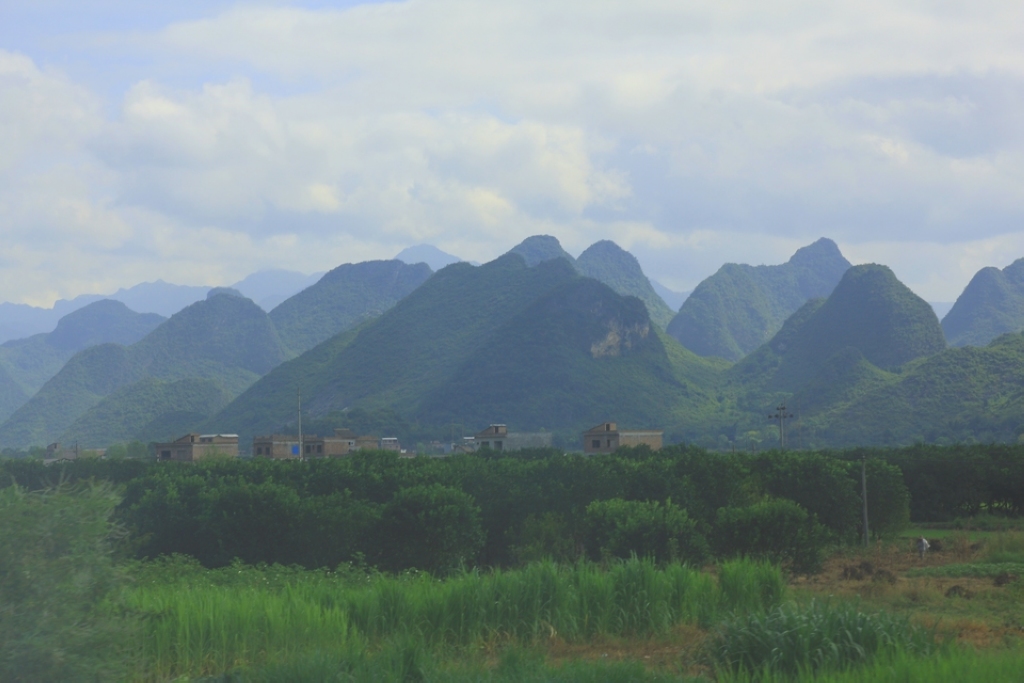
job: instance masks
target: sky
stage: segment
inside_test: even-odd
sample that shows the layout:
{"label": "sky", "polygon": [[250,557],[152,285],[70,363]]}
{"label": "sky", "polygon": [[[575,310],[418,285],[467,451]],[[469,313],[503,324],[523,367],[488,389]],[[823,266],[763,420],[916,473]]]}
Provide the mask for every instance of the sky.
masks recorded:
{"label": "sky", "polygon": [[404,247],[426,242],[468,260],[487,262],[531,234],[554,234],[573,255],[600,239],[611,239],[635,254],[650,277],[679,292],[691,289],[726,262],[780,264],[805,243],[830,236],[853,263],[881,262],[928,301],[953,301],[980,267],[1005,267],[1024,253],[1024,3],[1013,1],[591,0],[409,0],[405,2],[130,2],[126,0],[0,0],[0,300],[40,305],[86,293],[104,293],[159,278],[180,284],[222,285],[269,267],[315,273],[348,262],[392,257]]}

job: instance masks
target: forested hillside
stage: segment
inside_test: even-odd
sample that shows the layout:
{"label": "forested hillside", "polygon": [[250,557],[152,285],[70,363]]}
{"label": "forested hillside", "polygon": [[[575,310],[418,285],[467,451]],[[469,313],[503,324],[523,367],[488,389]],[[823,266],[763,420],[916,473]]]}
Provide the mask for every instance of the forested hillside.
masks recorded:
{"label": "forested hillside", "polygon": [[942,321],[942,326],[948,342],[954,346],[984,346],[1003,333],[1024,331],[1024,259],[1019,259],[1002,270],[991,267],[982,269],[974,277]]}
{"label": "forested hillside", "polygon": [[426,281],[433,271],[424,262],[410,265],[398,260],[343,264],[330,271],[314,284],[291,297],[272,310],[270,316],[286,346],[297,356],[336,334],[382,314]]}
{"label": "forested hillside", "polygon": [[[0,426],[0,443],[17,446],[48,443],[65,434],[75,421],[114,392],[146,378],[169,380],[199,378],[215,380],[224,391],[234,396],[285,359],[286,353],[267,314],[250,300],[229,294],[212,294],[208,299],[195,303],[173,316],[136,344],[127,347],[114,344],[95,346],[77,354],[23,406]],[[166,406],[173,413],[181,406]],[[144,425],[132,425],[136,430]]]}
{"label": "forested hillside", "polygon": [[652,321],[662,329],[666,328],[675,313],[656,292],[648,279],[644,274],[639,263],[634,256],[611,241],[603,240],[593,244],[581,254],[576,261],[578,269],[584,275],[604,283],[620,294],[639,298],[646,306]]}
{"label": "forested hillside", "polygon": [[102,343],[132,344],[140,340],[166,319],[159,315],[136,313],[120,302],[106,299],[92,303],[72,312],[60,319],[54,331],[22,339],[9,341],[0,346],[0,367],[8,378],[16,383],[19,390],[0,391],[0,421],[4,420],[45,384],[77,352]]}
{"label": "forested hillside", "polygon": [[809,299],[828,296],[850,266],[832,240],[823,238],[810,245],[802,248],[785,264],[774,266],[757,266],[726,264],[716,273],[699,284],[686,300],[668,327],[668,332],[688,349],[701,356],[715,356],[735,361],[756,349],[769,340],[781,328],[783,323]]}

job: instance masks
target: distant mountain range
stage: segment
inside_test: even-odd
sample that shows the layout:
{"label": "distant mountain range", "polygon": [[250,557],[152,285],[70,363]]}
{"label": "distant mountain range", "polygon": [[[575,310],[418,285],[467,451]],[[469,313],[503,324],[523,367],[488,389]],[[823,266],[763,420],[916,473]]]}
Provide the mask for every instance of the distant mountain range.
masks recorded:
{"label": "distant mountain range", "polygon": [[[473,425],[500,417],[524,428],[573,429],[598,422],[610,411],[651,426],[664,422],[677,394],[702,395],[695,382],[686,383],[684,368],[677,373],[641,300],[621,296],[606,286],[578,275],[566,258],[531,258],[532,266],[515,250],[480,268],[461,263],[444,268],[382,316],[357,329],[335,337],[298,358],[281,365],[250,388],[202,428],[212,430],[232,429],[246,436],[273,429],[294,419],[294,396],[300,391],[311,418],[343,413],[350,406],[393,410],[426,423]],[[704,364],[690,354],[693,364]]]}
{"label": "distant mountain range", "polygon": [[529,237],[508,252],[520,255],[528,266],[532,267],[549,260],[560,259],[570,263],[577,272],[604,283],[620,294],[639,298],[645,305],[653,322],[664,330],[673,316],[673,311],[657,293],[634,256],[611,241],[603,240],[593,244],[575,259],[563,249],[557,238],[545,235]]}
{"label": "distant mountain range", "polygon": [[[92,303],[106,299],[123,302],[132,312],[155,313],[167,318],[189,305],[205,298],[211,287],[179,285],[158,280],[121,289],[110,295],[88,294],[79,296],[71,300],[58,300],[52,308],[41,308],[22,304],[0,303],[0,343],[15,339],[21,339],[54,330],[59,320],[65,316]],[[284,300],[316,282],[323,273],[310,275],[284,270],[265,270],[253,274],[230,286],[258,303],[265,311],[269,311]]]}
{"label": "distant mountain range", "polygon": [[447,253],[429,244],[423,244],[403,249],[393,259],[412,265],[419,263],[426,263],[433,272],[455,263],[463,261],[458,257]]}
{"label": "distant mountain range", "polygon": [[[573,259],[552,236],[534,236],[488,264],[444,263],[435,273],[426,261],[377,261],[339,266],[309,285],[310,278],[273,270],[231,288],[216,288],[169,318],[133,312],[120,301],[98,301],[64,316],[52,332],[0,345],[0,447],[22,447],[60,440],[90,447],[131,439],[162,440],[191,429],[240,433],[245,441],[258,433],[293,428],[300,393],[307,421],[318,427],[380,425],[406,441],[430,440],[500,422],[515,430],[550,430],[559,445],[574,446],[581,430],[608,419],[632,427],[665,428],[667,438],[724,448],[769,445],[777,438],[767,414],[783,403],[791,413],[790,445],[838,446],[907,443],[917,440],[1015,440],[1024,434],[1024,320],[1016,308],[1024,298],[1024,261],[979,273],[940,324],[934,309],[880,265],[851,266],[827,238],[804,247],[782,266],[727,265],[696,287],[675,316],[632,255],[610,241],[599,241]],[[302,288],[268,313],[244,294],[261,295],[288,287]],[[440,257],[427,248],[402,252],[407,259]]]}
{"label": "distant mountain range", "polygon": [[[148,379],[169,381],[198,378],[212,380],[228,395],[235,396],[284,360],[288,355],[268,315],[249,299],[225,293],[213,293],[208,299],[192,304],[165,321],[140,341],[128,346],[109,343],[91,347],[78,353],[24,405],[0,426],[0,444],[19,446],[48,443],[59,438],[88,411],[95,409],[114,393]],[[180,412],[181,405],[166,405],[167,412]],[[130,432],[145,425],[132,425],[118,429]]]}
{"label": "distant mountain range", "polygon": [[132,344],[140,340],[165,320],[161,315],[136,313],[120,302],[111,300],[100,300],[87,305],[62,317],[54,331],[19,340],[12,340],[0,345],[0,388],[7,378],[17,386],[0,389],[0,421],[4,420],[42,387],[76,353],[92,346],[105,343]]}

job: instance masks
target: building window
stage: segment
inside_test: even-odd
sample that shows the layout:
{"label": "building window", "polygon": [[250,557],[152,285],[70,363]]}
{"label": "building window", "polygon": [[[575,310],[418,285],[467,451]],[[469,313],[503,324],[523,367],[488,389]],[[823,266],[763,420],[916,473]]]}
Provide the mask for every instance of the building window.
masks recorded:
{"label": "building window", "polygon": [[601,444],[600,440],[592,440],[592,448],[595,449],[600,449],[601,445]]}
{"label": "building window", "polygon": [[495,449],[498,450],[502,450],[503,446],[503,442],[501,441],[496,441],[495,444]]}
{"label": "building window", "polygon": [[612,447],[612,441],[613,440],[609,439],[607,441],[607,447],[610,448]]}
{"label": "building window", "polygon": [[323,445],[317,445],[317,453],[323,453]]}
{"label": "building window", "polygon": [[170,460],[171,458],[171,451],[169,450],[162,450],[160,456],[162,460]]}

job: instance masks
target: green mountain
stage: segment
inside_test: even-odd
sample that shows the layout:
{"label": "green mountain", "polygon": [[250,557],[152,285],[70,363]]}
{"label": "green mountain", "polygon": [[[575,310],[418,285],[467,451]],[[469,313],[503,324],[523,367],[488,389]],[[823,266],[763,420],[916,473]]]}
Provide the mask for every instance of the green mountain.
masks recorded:
{"label": "green mountain", "polygon": [[[727,370],[723,391],[736,398],[738,431],[764,429],[767,414],[782,401],[796,419],[799,428],[790,430],[791,437],[797,434],[820,446],[853,445],[844,435],[852,428],[843,425],[850,410],[878,411],[869,420],[863,415],[857,419],[876,425],[886,422],[894,400],[880,398],[898,395],[908,381],[913,383],[922,366],[946,353],[940,326],[931,306],[904,286],[887,267],[870,264],[850,268],[828,299],[812,299],[791,316],[772,340]],[[964,384],[950,380],[949,393],[964,389]],[[895,438],[895,432],[887,431],[888,438]]]}
{"label": "green mountain", "polygon": [[72,312],[60,319],[55,329],[50,333],[40,334],[24,339],[9,341],[0,346],[0,370],[18,385],[19,390],[13,393],[0,386],[0,421],[4,420],[45,384],[75,353],[91,346],[106,343],[131,344],[141,339],[166,319],[156,314],[140,314],[130,310],[123,303],[112,300],[100,300]]}
{"label": "green mountain", "polygon": [[112,344],[95,346],[78,353],[24,405],[0,426],[0,445],[19,447],[42,444],[55,440],[67,431],[76,420],[117,390],[148,378],[167,380],[201,378],[214,380],[230,395],[235,396],[285,359],[286,352],[267,314],[249,299],[225,293],[212,293],[208,299],[192,304],[173,316],[140,341],[128,347]]}
{"label": "green mountain", "polygon": [[766,342],[781,329],[783,322],[809,299],[828,296],[850,265],[832,240],[823,238],[797,251],[787,263],[774,266],[757,266],[726,264],[715,274],[701,282],[685,302],[666,330],[685,347],[702,356],[716,356],[736,361]]}
{"label": "green mountain", "polygon": [[45,343],[53,348],[70,353],[74,353],[94,345],[105,343],[113,343],[129,345],[140,340],[166,320],[163,316],[153,313],[136,313],[119,301],[104,299],[88,305],[61,318],[53,332],[45,335]]}
{"label": "green mountain", "polygon": [[1019,259],[1002,270],[992,267],[984,268],[975,275],[942,321],[942,326],[947,339],[952,346],[983,346],[1004,333],[1021,331],[1024,327],[1024,259]]}
{"label": "green mountain", "polygon": [[557,238],[546,235],[535,235],[527,238],[507,252],[520,255],[528,267],[533,267],[542,262],[555,259],[563,259],[575,267],[576,265],[575,259],[562,248]]}
{"label": "green mountain", "polygon": [[1008,334],[999,338],[986,347],[968,347],[953,348],[912,362],[894,379],[862,392],[852,400],[835,405],[830,411],[808,421],[808,429],[818,441],[835,447],[910,444],[917,442],[1018,442],[1024,434],[1024,334]]}
{"label": "green mountain", "polygon": [[503,323],[480,347],[466,357],[450,379],[423,396],[414,415],[426,424],[465,423],[484,426],[490,422],[506,422],[526,430],[547,429],[579,431],[609,419],[643,429],[665,425],[684,390],[674,376],[670,360],[643,303],[636,298],[620,296],[606,285],[588,278],[574,278],[540,297],[524,310]]}
{"label": "green mountain", "polygon": [[1,364],[0,367],[0,420],[5,419],[22,405],[29,399],[29,395],[25,392],[21,386]]}
{"label": "green mountain", "polygon": [[457,421],[470,431],[494,421],[507,422],[516,430],[545,427],[572,430],[620,415],[643,426],[659,425],[682,399],[706,400],[706,391],[697,385],[719,370],[675,345],[671,356],[640,300],[620,296],[603,284],[578,276],[564,259],[547,259],[530,268],[519,254],[508,254],[479,268],[457,263],[444,269],[382,316],[332,339],[271,371],[203,427],[208,431],[237,431],[246,439],[257,433],[272,431],[295,421],[297,395],[300,390],[309,420],[336,414],[342,421],[346,410],[393,411],[411,422],[435,429]]}
{"label": "green mountain", "polygon": [[174,381],[164,381],[149,377],[114,391],[72,423],[59,439],[63,443],[77,442],[84,447],[104,447],[112,443],[140,440],[144,442],[170,440],[179,436],[221,409],[229,402],[231,396],[214,380],[193,378]]}
{"label": "green mountain", "polygon": [[930,305],[902,284],[888,267],[870,264],[850,268],[827,300],[811,300],[795,313],[771,341],[737,364],[729,373],[745,382],[772,391],[797,391],[822,372],[858,378],[864,375],[861,360],[881,370],[892,372],[912,360],[945,350],[945,342],[936,316]]}
{"label": "green mountain", "polygon": [[637,297],[645,304],[652,321],[664,330],[673,318],[673,311],[656,292],[634,256],[611,241],[603,240],[592,245],[581,254],[576,261],[579,271],[584,275],[604,283],[620,294]]}
{"label": "green mountain", "polygon": [[410,265],[398,260],[391,260],[342,265],[325,274],[318,282],[289,298],[271,311],[270,316],[287,348],[296,354],[306,351],[336,334],[383,313],[424,283],[433,273],[425,263]]}

